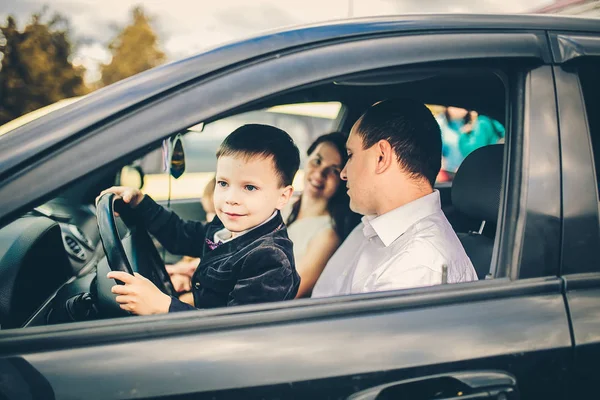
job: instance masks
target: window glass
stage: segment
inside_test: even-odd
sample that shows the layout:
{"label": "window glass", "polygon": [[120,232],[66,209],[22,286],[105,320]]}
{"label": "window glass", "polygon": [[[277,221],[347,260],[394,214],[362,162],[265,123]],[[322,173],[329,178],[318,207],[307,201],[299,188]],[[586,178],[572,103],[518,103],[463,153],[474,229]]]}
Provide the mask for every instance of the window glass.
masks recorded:
{"label": "window glass", "polygon": [[480,147],[504,142],[505,128],[499,121],[479,113],[475,110],[468,110],[463,108],[451,106],[428,105],[440,126],[442,134],[442,167],[437,179],[437,183],[451,182],[462,161],[473,151]]}
{"label": "window glass", "polygon": [[598,71],[600,67],[600,60],[596,59],[590,59],[581,65],[579,71],[580,80],[583,93],[593,150],[596,167],[596,173],[598,186],[600,189],[600,115],[598,111],[600,110],[600,79],[598,75]]}
{"label": "window glass", "polygon": [[169,174],[164,172],[162,149],[159,149],[147,155],[141,162],[145,175],[143,191],[157,200],[167,200],[170,188],[170,200],[200,198],[206,185],[214,175],[216,164],[216,152],[220,144],[227,135],[244,124],[257,123],[275,126],[282,129],[291,135],[300,150],[301,160],[301,167],[294,181],[294,188],[300,192],[303,188],[303,167],[308,147],[316,137],[336,129],[335,123],[342,107],[340,102],[324,102],[299,104],[282,105],[266,109],[248,112],[221,119],[202,126],[198,125],[190,128],[182,137],[184,146],[186,165],[184,174],[178,179],[169,179]]}

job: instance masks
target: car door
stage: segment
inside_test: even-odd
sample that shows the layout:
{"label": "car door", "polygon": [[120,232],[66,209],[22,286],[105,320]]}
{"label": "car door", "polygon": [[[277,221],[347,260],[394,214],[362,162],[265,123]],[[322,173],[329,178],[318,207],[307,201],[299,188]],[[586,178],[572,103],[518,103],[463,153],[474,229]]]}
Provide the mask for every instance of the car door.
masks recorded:
{"label": "car door", "polygon": [[[0,359],[8,376],[23,383],[21,390],[40,391],[58,398],[120,399],[131,398],[286,398],[384,398],[407,394],[414,398],[565,398],[565,373],[570,369],[571,340],[562,282],[558,277],[561,209],[557,119],[550,53],[544,31],[486,32],[440,32],[366,37],[281,53],[194,84],[136,110],[36,164],[22,176],[16,177],[0,188],[0,198],[10,190],[22,189],[25,195],[56,189],[46,174],[81,157],[82,150],[101,146],[119,148],[115,153],[91,154],[76,172],[81,175],[195,123],[259,99],[340,76],[405,65],[436,65],[472,60],[477,66],[498,68],[506,85],[507,142],[505,149],[504,184],[490,281],[323,299],[313,299],[153,317],[89,322],[0,332]],[[123,143],[120,139],[124,132],[144,132]],[[34,182],[41,182],[35,193],[30,189]]]}
{"label": "car door", "polygon": [[596,34],[578,34],[557,32],[551,35],[558,65],[554,67],[558,98],[560,121],[564,210],[562,273],[565,281],[575,347],[574,364],[570,390],[574,397],[594,393],[597,389],[595,372],[600,353],[600,257],[598,251],[598,244],[600,240],[599,217],[600,137],[600,123],[598,111],[600,107],[600,81],[598,75],[600,68],[600,36]]}

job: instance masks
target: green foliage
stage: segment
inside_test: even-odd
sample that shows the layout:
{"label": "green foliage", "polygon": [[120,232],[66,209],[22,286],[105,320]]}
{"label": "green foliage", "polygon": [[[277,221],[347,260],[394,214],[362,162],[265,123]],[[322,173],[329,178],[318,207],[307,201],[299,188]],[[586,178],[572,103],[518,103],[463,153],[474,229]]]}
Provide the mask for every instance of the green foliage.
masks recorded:
{"label": "green foliage", "polygon": [[102,84],[107,85],[118,81],[161,64],[165,61],[165,54],[158,48],[158,38],[151,25],[151,21],[144,11],[141,7],[137,7],[132,10],[132,23],[124,28],[109,44],[109,49],[112,54],[112,59],[110,63],[101,66],[102,77],[101,78]]}
{"label": "green foliage", "polygon": [[47,21],[43,12],[34,14],[30,22],[21,32],[18,28],[16,20],[12,16],[8,17],[4,26],[0,26],[0,53],[2,57],[0,73],[0,125],[22,115],[65,98],[85,94],[88,90],[83,81],[84,68],[74,66],[71,61],[73,47],[70,37],[69,23],[64,17],[57,15]]}

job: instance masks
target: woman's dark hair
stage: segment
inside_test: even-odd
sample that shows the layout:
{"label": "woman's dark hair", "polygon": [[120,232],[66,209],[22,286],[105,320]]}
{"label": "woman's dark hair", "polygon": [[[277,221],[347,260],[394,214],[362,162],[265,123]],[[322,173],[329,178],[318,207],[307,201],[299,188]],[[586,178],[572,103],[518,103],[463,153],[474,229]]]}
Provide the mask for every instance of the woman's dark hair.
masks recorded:
{"label": "woman's dark hair", "polygon": [[[332,218],[334,229],[342,241],[347,237],[352,230],[358,223],[360,219],[360,215],[355,213],[350,210],[349,205],[350,200],[347,194],[346,187],[342,182],[332,197],[329,199],[327,209]],[[312,143],[308,149],[307,154],[309,156],[315,151],[319,144],[324,143],[329,143],[333,145],[340,154],[342,162],[342,167],[347,161],[348,157],[345,145],[347,137],[342,132],[332,132],[319,137]],[[292,224],[297,218],[302,200],[302,195],[293,205],[291,213],[287,221],[288,226]]]}

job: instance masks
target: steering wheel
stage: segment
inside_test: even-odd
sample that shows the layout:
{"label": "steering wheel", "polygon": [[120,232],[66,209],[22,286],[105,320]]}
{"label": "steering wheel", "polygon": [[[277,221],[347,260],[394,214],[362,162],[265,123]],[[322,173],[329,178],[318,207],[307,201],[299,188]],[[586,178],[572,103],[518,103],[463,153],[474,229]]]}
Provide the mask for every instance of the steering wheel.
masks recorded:
{"label": "steering wheel", "polygon": [[[112,193],[107,193],[98,200],[96,215],[99,232],[109,268],[114,271],[121,271],[131,274],[137,272],[152,281],[161,291],[170,296],[177,295],[163,262],[147,230],[133,217],[131,208],[123,202],[121,198]],[[129,230],[129,234],[122,239],[119,233],[115,217],[115,210],[119,213],[123,222]],[[97,276],[99,291],[105,292],[108,285],[102,280],[116,282],[102,275],[99,267]],[[98,293],[99,301],[113,301],[115,306],[114,296],[104,293]]]}

